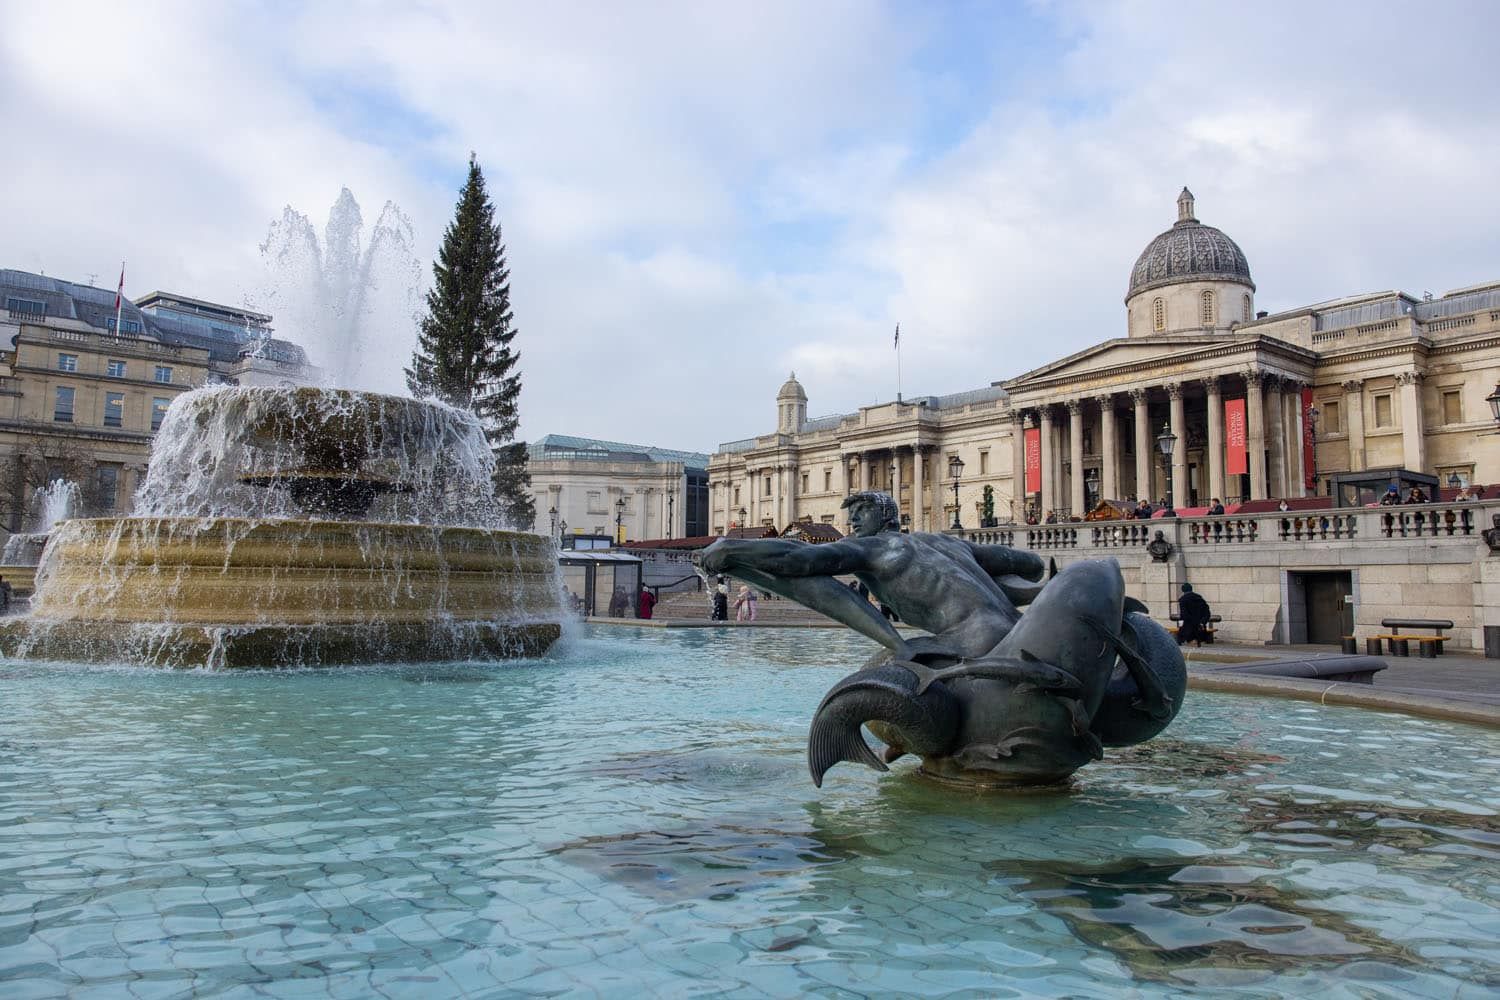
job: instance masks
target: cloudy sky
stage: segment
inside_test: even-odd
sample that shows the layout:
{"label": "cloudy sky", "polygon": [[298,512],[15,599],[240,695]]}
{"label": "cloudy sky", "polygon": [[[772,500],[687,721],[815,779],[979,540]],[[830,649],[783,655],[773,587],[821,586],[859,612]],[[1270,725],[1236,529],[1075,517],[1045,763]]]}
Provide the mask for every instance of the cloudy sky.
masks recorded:
{"label": "cloudy sky", "polygon": [[[1140,2],[628,4],[366,3],[74,3],[0,0],[0,129],[8,139],[0,201],[0,264],[112,287],[125,257],[129,295],[160,288],[237,304],[263,293],[267,228],[290,204],[321,226],[342,186],[351,189],[371,224],[389,199],[409,215],[425,279],[472,149],[486,172],[507,241],[524,382],[522,437],[557,432],[700,450],[774,427],[774,392],[794,368],[817,416],[895,397],[893,330],[901,322],[904,393],[939,394],[979,387],[1124,332],[1123,294],[1134,257],[1172,219],[1182,185],[1196,192],[1199,217],[1234,236],[1249,257],[1261,307],[1275,310],[1370,290],[1441,291],[1500,277],[1500,64],[1492,57],[1500,10],[1494,2],[1170,4]],[[414,336],[409,316],[373,320],[360,377],[373,388],[396,388]],[[277,334],[326,350],[282,321]]]}

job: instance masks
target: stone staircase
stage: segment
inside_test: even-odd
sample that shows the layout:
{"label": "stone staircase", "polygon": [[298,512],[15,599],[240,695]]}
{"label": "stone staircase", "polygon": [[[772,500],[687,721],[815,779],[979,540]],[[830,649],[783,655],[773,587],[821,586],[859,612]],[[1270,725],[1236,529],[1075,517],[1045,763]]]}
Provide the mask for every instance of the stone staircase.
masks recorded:
{"label": "stone staircase", "polygon": [[[757,603],[757,624],[776,624],[799,625],[818,624],[831,626],[835,624],[825,616],[783,598],[761,596]],[[710,598],[706,592],[680,592],[664,594],[654,610],[653,617],[657,619],[707,620],[710,613]],[[731,625],[734,618],[733,593],[738,590],[736,586],[731,591],[729,613]]]}

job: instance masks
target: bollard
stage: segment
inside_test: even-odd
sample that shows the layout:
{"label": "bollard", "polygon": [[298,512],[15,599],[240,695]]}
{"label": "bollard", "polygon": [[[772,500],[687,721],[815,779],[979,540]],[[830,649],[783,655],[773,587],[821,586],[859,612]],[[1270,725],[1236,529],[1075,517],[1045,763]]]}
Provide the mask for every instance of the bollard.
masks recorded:
{"label": "bollard", "polygon": [[1372,656],[1378,656],[1382,655],[1382,638],[1380,636],[1366,638],[1366,654]]}
{"label": "bollard", "polygon": [[1410,653],[1409,648],[1409,640],[1405,638],[1391,638],[1389,641],[1392,655],[1403,657],[1409,657]]}
{"label": "bollard", "polygon": [[1437,640],[1433,639],[1423,639],[1418,641],[1418,654],[1419,658],[1435,659],[1437,655]]}
{"label": "bollard", "polygon": [[1341,642],[1341,650],[1343,654],[1353,655],[1358,653],[1356,636],[1343,636]]}
{"label": "bollard", "polygon": [[1484,652],[1485,657],[1489,659],[1500,659],[1500,626],[1486,625],[1482,627]]}

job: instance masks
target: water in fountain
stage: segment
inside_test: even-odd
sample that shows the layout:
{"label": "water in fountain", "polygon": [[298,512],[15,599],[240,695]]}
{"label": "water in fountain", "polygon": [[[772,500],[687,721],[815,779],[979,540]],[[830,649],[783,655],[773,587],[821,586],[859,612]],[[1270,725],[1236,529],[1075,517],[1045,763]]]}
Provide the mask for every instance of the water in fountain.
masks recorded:
{"label": "water in fountain", "polygon": [[405,387],[400,367],[410,355],[417,319],[422,266],[415,251],[411,220],[392,202],[386,202],[373,227],[366,233],[362,211],[352,193],[344,187],[332,207],[321,238],[308,216],[287,205],[280,220],[273,221],[261,250],[265,268],[265,286],[250,298],[255,307],[276,316],[278,328],[292,331],[332,386],[399,392]]}
{"label": "water in fountain", "polygon": [[31,503],[35,510],[30,531],[13,534],[6,542],[0,557],[0,565],[9,567],[38,565],[52,526],[73,516],[79,505],[80,492],[77,483],[59,478],[35,490]]}
{"label": "water in fountain", "polygon": [[229,387],[194,391],[173,401],[156,442],[147,479],[137,495],[137,517],[68,520],[54,531],[37,574],[32,618],[0,631],[7,648],[22,657],[120,660],[188,666],[268,666],[479,658],[535,654],[556,640],[563,614],[554,545],[541,536],[503,530],[491,483],[494,462],[474,414],[438,403],[343,390]]}

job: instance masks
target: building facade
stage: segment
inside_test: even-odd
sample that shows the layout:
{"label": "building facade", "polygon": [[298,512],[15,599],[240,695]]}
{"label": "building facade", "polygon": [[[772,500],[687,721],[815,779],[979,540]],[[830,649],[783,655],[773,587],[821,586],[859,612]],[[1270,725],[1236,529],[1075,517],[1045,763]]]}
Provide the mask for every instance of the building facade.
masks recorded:
{"label": "building facade", "polygon": [[528,446],[528,465],[537,513],[537,531],[545,524],[555,534],[609,535],[619,544],[646,539],[694,537],[707,534],[707,454],[561,435],[550,435]]}
{"label": "building facade", "polygon": [[205,384],[304,384],[314,376],[298,346],[270,337],[270,317],[158,291],[138,303],[123,301],[116,317],[115,292],[19,271],[0,269],[0,477],[0,526],[5,534],[28,529],[34,490],[58,478],[78,483],[84,514],[129,513],[134,492],[145,474],[152,438],[173,398]]}
{"label": "building facade", "polygon": [[[919,531],[1037,519],[1078,519],[1101,500],[1168,499],[1179,509],[1324,492],[1332,473],[1397,466],[1467,483],[1500,481],[1500,449],[1488,400],[1500,376],[1500,281],[1421,298],[1394,291],[1348,297],[1270,315],[1257,311],[1249,261],[1232,238],[1197,220],[1193,196],[1183,189],[1174,225],[1150,241],[1130,272],[1124,334],[1034,370],[953,395],[910,398],[808,420],[806,392],[793,376],[778,392],[775,432],[721,445],[709,462],[710,525],[714,534],[742,524],[782,527],[800,520],[847,525],[839,504],[856,489],[882,488],[898,498],[904,523]],[[1159,440],[1170,436],[1172,456],[1164,459]],[[949,472],[955,458],[963,463],[957,480]]]}

